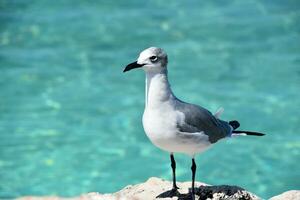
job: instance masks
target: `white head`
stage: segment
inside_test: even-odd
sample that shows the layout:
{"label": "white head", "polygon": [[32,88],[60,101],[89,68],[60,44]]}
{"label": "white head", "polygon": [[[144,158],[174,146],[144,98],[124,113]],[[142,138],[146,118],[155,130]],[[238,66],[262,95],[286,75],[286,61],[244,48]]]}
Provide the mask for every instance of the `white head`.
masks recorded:
{"label": "white head", "polygon": [[159,73],[163,71],[166,71],[168,60],[167,54],[165,53],[163,49],[156,47],[150,47],[141,52],[137,60],[138,61],[133,62],[126,66],[123,72],[125,72],[135,68],[140,68],[142,67],[145,71],[146,72],[154,72]]}

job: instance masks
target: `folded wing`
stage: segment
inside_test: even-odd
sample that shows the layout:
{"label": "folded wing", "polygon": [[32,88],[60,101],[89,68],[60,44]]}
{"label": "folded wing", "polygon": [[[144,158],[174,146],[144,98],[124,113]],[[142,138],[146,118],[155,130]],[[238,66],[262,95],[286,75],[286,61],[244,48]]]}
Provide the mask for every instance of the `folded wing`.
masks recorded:
{"label": "folded wing", "polygon": [[204,108],[193,104],[189,104],[181,101],[179,101],[176,105],[175,109],[179,112],[183,113],[185,117],[183,122],[181,122],[177,124],[177,128],[182,132],[191,133],[200,132],[204,132],[204,134],[208,135],[209,139],[210,142],[213,143],[217,142],[217,141],[230,135],[232,130],[232,127],[226,122],[222,120],[218,119],[210,112]]}

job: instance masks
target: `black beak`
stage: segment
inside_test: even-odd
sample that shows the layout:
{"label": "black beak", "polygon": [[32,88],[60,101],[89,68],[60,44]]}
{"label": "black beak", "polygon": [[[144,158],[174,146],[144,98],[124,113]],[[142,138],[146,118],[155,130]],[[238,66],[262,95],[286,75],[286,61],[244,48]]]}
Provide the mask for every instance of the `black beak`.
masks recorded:
{"label": "black beak", "polygon": [[135,62],[128,64],[123,71],[124,72],[130,71],[132,69],[136,68],[140,68],[145,64],[138,64],[136,60]]}

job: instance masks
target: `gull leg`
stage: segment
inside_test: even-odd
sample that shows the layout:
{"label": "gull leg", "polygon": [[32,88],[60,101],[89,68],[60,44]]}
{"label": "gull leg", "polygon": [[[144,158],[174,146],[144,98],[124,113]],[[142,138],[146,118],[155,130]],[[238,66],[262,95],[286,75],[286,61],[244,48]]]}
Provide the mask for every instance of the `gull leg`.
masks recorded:
{"label": "gull leg", "polygon": [[176,173],[175,175],[176,164],[173,154],[174,153],[170,153],[170,157],[172,170],[173,178],[173,186],[171,190],[164,192],[156,197],[159,198],[164,198],[177,196],[177,198],[180,194],[177,189],[179,189],[176,184]]}
{"label": "gull leg", "polygon": [[192,158],[192,164],[191,168],[192,172],[192,199],[194,200],[195,198],[195,191],[194,187],[195,181],[196,168],[196,164],[194,158]]}
{"label": "gull leg", "polygon": [[176,174],[175,172],[176,168],[176,164],[173,153],[171,153],[170,156],[172,170],[173,180],[173,185],[172,190],[175,191],[179,188],[177,186],[176,183]]}

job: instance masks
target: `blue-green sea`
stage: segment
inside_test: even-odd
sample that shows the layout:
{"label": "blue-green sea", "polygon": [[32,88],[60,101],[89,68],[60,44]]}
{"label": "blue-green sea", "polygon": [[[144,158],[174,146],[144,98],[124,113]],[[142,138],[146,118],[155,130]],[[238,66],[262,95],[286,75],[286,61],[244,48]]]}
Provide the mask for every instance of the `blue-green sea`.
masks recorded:
{"label": "blue-green sea", "polygon": [[[242,129],[260,131],[268,134],[263,137],[242,137],[222,141],[206,152],[197,157],[197,181],[213,184],[240,185],[265,199],[291,189],[300,189],[300,4],[300,0],[259,0],[209,1],[189,0],[185,1],[155,0],[151,1],[129,0],[125,1],[67,0],[63,1],[37,0],[0,0],[0,198],[12,198],[27,195],[50,195],[73,196],[88,192],[114,192],[128,185],[145,181],[150,177],[155,176],[171,180],[169,155],[153,146],[144,133],[141,122],[144,106],[144,90],[145,78],[143,70],[135,70],[122,74],[123,67],[137,58],[139,52],[150,46],[163,47],[169,56],[169,79],[175,94],[183,100],[204,106],[213,112],[222,106],[225,110],[222,119],[227,120],[238,119]],[[177,162],[178,181],[191,181],[190,158],[184,155],[175,155]]]}

